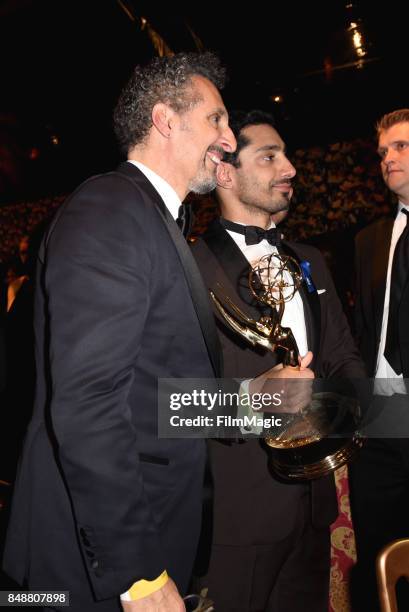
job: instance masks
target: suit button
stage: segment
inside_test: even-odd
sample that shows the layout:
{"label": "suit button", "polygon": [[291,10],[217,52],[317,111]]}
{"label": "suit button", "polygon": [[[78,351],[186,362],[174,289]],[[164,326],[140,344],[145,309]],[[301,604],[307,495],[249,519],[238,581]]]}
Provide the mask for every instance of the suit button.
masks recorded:
{"label": "suit button", "polygon": [[90,545],[90,541],[85,537],[83,537],[83,542],[85,546],[89,547]]}
{"label": "suit button", "polygon": [[98,560],[94,559],[91,563],[92,570],[93,569],[97,569],[99,567],[99,563]]}
{"label": "suit button", "polygon": [[96,556],[95,555],[94,552],[90,551],[92,550],[86,549],[86,551],[85,551],[88,557],[92,558]]}

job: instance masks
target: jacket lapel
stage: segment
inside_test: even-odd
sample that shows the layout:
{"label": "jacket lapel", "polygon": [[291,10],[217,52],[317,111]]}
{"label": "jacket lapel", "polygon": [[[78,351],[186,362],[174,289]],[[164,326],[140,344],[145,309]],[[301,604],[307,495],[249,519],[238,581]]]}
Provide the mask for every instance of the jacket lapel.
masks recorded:
{"label": "jacket lapel", "polygon": [[[249,316],[258,320],[262,314],[262,306],[251,293],[249,289],[249,279],[250,265],[235,242],[219,222],[219,218],[211,223],[211,224],[206,232],[202,237],[211,251],[218,261],[223,271],[224,281],[222,284],[232,287],[234,295],[229,295],[239,308],[240,308]],[[223,287],[220,287],[220,293],[223,293]],[[214,291],[217,295],[217,286]]]}
{"label": "jacket lapel", "polygon": [[[250,267],[248,262],[234,241],[221,225],[217,218],[210,226],[203,238],[223,268],[228,279],[238,279],[234,290],[241,302],[236,304],[248,315],[258,320],[263,313],[262,307],[252,295],[249,290],[248,277]],[[303,302],[308,346],[310,346],[314,356],[312,367],[319,349],[321,325],[321,312],[319,298],[316,291],[309,293],[303,281],[299,291]],[[300,257],[288,242],[284,242],[281,247],[285,254],[291,256],[299,263]]]}
{"label": "jacket lapel", "polygon": [[148,194],[161,217],[178,253],[186,278],[203,336],[216,377],[222,377],[222,353],[208,294],[199,271],[185,239],[168,210],[164,202],[156,190],[140,170],[132,164],[125,162],[118,167],[117,171],[127,176],[135,185],[140,186],[144,193]]}
{"label": "jacket lapel", "polygon": [[394,221],[395,220],[387,218],[381,223],[377,224],[373,247],[373,263],[371,263],[372,273],[372,287],[375,319],[376,337],[380,339],[383,315],[387,272],[390,246]]}

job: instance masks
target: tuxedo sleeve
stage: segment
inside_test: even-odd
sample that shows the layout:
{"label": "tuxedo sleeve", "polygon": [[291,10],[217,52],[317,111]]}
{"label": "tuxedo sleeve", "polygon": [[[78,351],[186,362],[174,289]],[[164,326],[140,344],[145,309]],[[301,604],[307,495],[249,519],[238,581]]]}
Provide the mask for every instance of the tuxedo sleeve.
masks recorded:
{"label": "tuxedo sleeve", "polygon": [[138,432],[133,423],[129,395],[146,319],[150,309],[150,274],[155,245],[152,224],[159,221],[141,193],[125,179],[112,175],[106,175],[89,181],[77,191],[65,207],[50,233],[43,281],[48,298],[50,361],[52,395],[50,407],[52,426],[56,440],[56,451],[69,494],[78,531],[78,539],[97,600],[117,596],[139,579],[153,580],[166,569],[157,528],[145,491],[138,458]]}

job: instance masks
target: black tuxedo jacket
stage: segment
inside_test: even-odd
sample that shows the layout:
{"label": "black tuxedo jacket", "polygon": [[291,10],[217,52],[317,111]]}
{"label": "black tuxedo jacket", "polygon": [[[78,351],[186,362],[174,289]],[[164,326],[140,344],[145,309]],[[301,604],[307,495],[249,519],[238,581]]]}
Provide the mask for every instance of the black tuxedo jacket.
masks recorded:
{"label": "black tuxedo jacket", "polygon": [[[207,293],[188,247],[157,192],[137,168],[126,162],[114,172],[92,178],[79,187],[59,212],[40,250],[35,312],[37,387],[34,415],[27,436],[17,481],[3,567],[18,583],[27,580],[31,589],[69,589],[89,582],[97,600],[119,596],[137,579],[153,579],[166,569],[183,593],[193,565],[200,526],[205,445],[202,440],[157,439],[157,384],[159,377],[213,378],[218,355],[208,355],[209,335],[217,336]],[[188,286],[193,283],[201,305],[201,321]],[[202,330],[206,310],[213,329],[208,327],[205,340]],[[194,278],[182,266],[180,255],[182,251]]]}
{"label": "black tuxedo jacket", "polygon": [[[357,285],[356,324],[358,341],[368,372],[372,377],[375,373],[376,364],[381,332],[386,284],[388,262],[391,239],[394,222],[394,218],[385,218],[369,226],[360,232],[356,238],[356,267]],[[409,283],[407,282],[402,297],[399,313],[399,339],[402,357],[403,374],[405,378],[409,377]]]}
{"label": "black tuxedo jacket", "polygon": [[[327,477],[310,484],[283,483],[273,479],[267,469],[267,457],[258,440],[241,444],[225,445],[212,441],[210,450],[215,483],[215,506],[214,539],[217,543],[255,544],[273,542],[288,536],[300,514],[300,499],[309,507],[314,526],[327,526],[337,517],[337,504],[333,477]],[[314,352],[313,368],[317,377],[359,378],[365,375],[364,368],[353,341],[330,275],[322,256],[314,247],[284,242],[283,249],[298,260],[310,261],[312,279],[316,289],[325,291],[309,293],[305,288],[301,288],[309,348]],[[238,247],[216,219],[204,236],[193,243],[192,250],[207,286],[218,294],[223,291],[247,314],[258,319],[261,313],[248,288],[248,263]],[[215,309],[218,329],[223,351],[225,377],[249,378],[262,373],[277,363],[277,355],[259,348],[254,348],[230,330]],[[218,517],[229,517],[225,521]]]}

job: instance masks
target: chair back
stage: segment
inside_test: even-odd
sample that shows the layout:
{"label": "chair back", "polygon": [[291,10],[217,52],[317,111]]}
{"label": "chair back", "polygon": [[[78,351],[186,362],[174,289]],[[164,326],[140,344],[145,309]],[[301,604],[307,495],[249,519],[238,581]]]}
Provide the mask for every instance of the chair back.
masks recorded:
{"label": "chair back", "polygon": [[398,612],[396,596],[396,584],[399,578],[404,577],[409,578],[409,539],[400,539],[387,544],[380,552],[377,557],[376,566],[377,581],[381,612]]}

